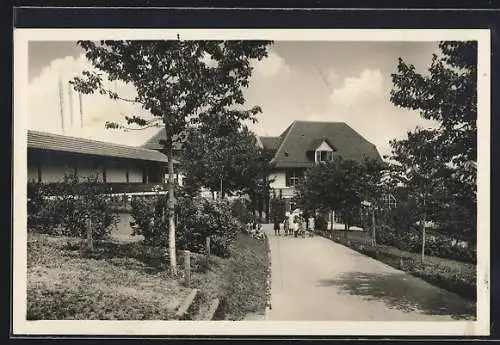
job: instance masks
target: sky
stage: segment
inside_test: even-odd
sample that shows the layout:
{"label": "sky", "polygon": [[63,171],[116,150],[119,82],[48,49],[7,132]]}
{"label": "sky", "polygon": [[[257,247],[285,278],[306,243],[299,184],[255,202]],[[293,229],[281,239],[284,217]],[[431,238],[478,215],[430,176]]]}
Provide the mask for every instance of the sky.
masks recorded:
{"label": "sky", "polygon": [[[406,132],[418,126],[426,128],[438,126],[434,122],[422,119],[417,112],[396,107],[389,101],[389,93],[392,86],[391,73],[395,73],[399,56],[416,67],[418,72],[425,73],[430,65],[433,53],[438,53],[438,42],[305,42],[277,41],[271,46],[268,58],[254,64],[254,71],[245,94],[248,108],[259,104],[264,111],[257,116],[258,123],[248,125],[256,134],[266,136],[278,136],[293,120],[346,122],[366,139],[376,145],[381,155],[390,154],[389,140],[406,138]],[[139,106],[112,100],[100,95],[82,95],[81,110],[78,95],[68,89],[68,81],[91,67],[76,42],[56,41],[50,42],[30,42],[28,46],[29,129],[131,145],[141,145],[151,137],[158,129],[128,132],[104,129],[105,121],[123,121],[125,115],[145,114]],[[132,86],[114,83],[109,86],[125,98],[133,98],[135,92]],[[63,110],[63,121],[60,113],[61,99]]]}

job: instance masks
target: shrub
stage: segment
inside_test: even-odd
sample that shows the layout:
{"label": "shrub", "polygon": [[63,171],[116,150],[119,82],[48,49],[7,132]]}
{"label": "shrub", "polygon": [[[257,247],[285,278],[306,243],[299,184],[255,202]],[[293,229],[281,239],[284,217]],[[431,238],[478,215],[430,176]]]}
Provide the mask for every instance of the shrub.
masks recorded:
{"label": "shrub", "polygon": [[315,217],[315,230],[317,230],[322,231],[327,230],[328,223],[323,215],[320,214]]}
{"label": "shrub", "polygon": [[134,220],[135,221],[131,224],[134,230],[133,235],[143,235],[145,243],[148,244],[157,246],[166,245],[168,236],[166,219],[166,214],[167,196],[163,195],[158,195],[153,197],[133,197],[131,203],[131,214]]}
{"label": "shrub", "polygon": [[28,183],[27,190],[27,215],[28,229],[31,230],[35,229],[41,232],[51,232],[54,226],[59,223],[59,216],[60,214],[56,208],[57,204],[51,200],[47,199],[48,195],[45,185],[40,183]]}
{"label": "shrub", "polygon": [[[176,217],[177,221],[176,236],[176,244],[178,249],[201,253],[205,251],[206,237],[211,236],[211,254],[226,257],[229,253],[229,247],[234,240],[238,230],[242,228],[240,221],[233,216],[231,206],[228,201],[210,200],[200,197],[179,197],[176,204]],[[164,247],[168,245],[168,233],[166,208],[167,202],[167,196],[159,195],[152,198],[133,198],[132,203],[132,210],[131,214],[134,220],[134,234],[144,236],[146,243]]]}
{"label": "shrub", "polygon": [[178,200],[177,209],[178,214],[177,243],[179,249],[185,249],[200,253],[205,251],[205,240],[209,235],[211,239],[211,253],[215,255],[225,257],[229,255],[229,249],[236,237],[238,231],[242,229],[242,224],[232,215],[230,203],[224,200],[210,200],[200,197],[193,198],[182,198]]}
{"label": "shrub", "polygon": [[[409,201],[399,203],[397,207],[391,210],[386,210],[378,214],[377,219],[378,224],[376,233],[377,237],[377,243],[383,244],[395,247],[402,250],[413,252],[420,252],[422,245],[422,231],[416,224],[419,219],[416,211],[417,207],[413,202]],[[461,239],[460,232],[456,230],[447,228],[436,231],[429,229],[426,232],[426,239],[425,254],[445,258],[474,263],[476,262],[476,253],[474,241],[467,241],[471,246],[461,246],[459,243]]]}
{"label": "shrub", "polygon": [[250,211],[250,203],[247,199],[241,198],[239,198],[234,200],[231,206],[232,214],[232,215],[242,223],[245,224],[249,223],[253,220],[253,216],[251,212]]}
{"label": "shrub", "polygon": [[42,184],[33,184],[28,187],[29,194],[28,209],[28,225],[33,228],[42,228],[46,232],[56,235],[64,235],[80,237],[85,237],[88,225],[91,226],[93,239],[101,239],[109,234],[111,226],[117,223],[117,219],[113,212],[109,198],[102,194],[102,184],[97,181],[97,177],[90,177],[87,182],[81,183],[76,176],[69,176],[65,177],[65,182],[51,187],[51,191],[57,193],[49,200],[46,186]]}

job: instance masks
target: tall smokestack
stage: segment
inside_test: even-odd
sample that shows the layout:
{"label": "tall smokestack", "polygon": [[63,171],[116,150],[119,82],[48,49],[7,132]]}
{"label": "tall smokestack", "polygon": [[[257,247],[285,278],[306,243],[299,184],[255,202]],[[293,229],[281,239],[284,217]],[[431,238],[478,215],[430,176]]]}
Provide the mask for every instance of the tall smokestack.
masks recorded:
{"label": "tall smokestack", "polygon": [[64,134],[65,129],[64,118],[64,114],[63,91],[62,82],[59,76],[58,87],[59,85],[59,97],[60,107],[61,125],[62,133]]}
{"label": "tall smokestack", "polygon": [[82,99],[82,95],[79,91],[78,96],[79,94],[79,105],[80,119],[80,123],[82,129],[83,127],[83,110]]}
{"label": "tall smokestack", "polygon": [[68,81],[68,92],[69,102],[70,120],[70,125],[73,126],[73,97],[71,84]]}

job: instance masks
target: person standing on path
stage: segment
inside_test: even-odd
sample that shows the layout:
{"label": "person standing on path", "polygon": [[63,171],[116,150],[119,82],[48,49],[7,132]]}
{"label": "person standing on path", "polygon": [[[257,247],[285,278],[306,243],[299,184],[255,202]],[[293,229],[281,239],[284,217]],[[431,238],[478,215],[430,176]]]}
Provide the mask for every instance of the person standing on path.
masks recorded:
{"label": "person standing on path", "polygon": [[284,233],[286,236],[289,235],[290,227],[290,223],[288,211],[285,215],[284,222],[283,220]]}
{"label": "person standing on path", "polygon": [[274,221],[274,227],[275,235],[278,236],[280,235],[280,223],[277,218]]}
{"label": "person standing on path", "polygon": [[299,216],[298,223],[298,229],[299,235],[305,238],[305,219],[301,216]]}

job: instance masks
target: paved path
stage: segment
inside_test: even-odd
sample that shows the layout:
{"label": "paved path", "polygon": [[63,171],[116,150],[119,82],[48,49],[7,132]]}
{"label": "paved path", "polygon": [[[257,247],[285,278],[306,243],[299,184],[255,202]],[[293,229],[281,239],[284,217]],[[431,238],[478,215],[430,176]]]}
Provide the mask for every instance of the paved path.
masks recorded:
{"label": "paved path", "polygon": [[354,251],[330,240],[318,236],[306,239],[280,236],[275,236],[271,225],[265,225],[264,229],[270,238],[272,267],[272,308],[267,315],[267,320],[322,321],[416,321],[474,319],[475,305],[455,295]]}

